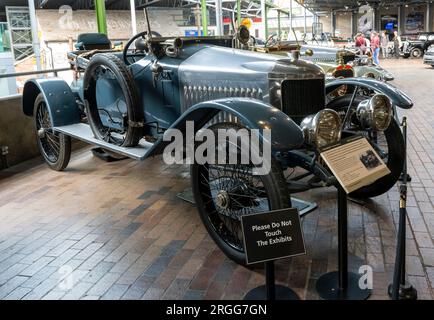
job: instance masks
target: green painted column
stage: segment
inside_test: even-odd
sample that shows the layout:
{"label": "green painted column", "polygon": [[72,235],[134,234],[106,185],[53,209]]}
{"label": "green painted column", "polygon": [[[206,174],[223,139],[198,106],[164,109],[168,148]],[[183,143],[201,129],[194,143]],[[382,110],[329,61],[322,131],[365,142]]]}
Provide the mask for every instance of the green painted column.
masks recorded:
{"label": "green painted column", "polygon": [[278,11],[278,37],[280,40],[281,36],[281,13],[279,9]]}
{"label": "green painted column", "polygon": [[207,36],[208,34],[208,26],[207,13],[207,9],[206,0],[201,0],[201,4],[202,20],[203,36]]}
{"label": "green painted column", "polygon": [[265,39],[268,39],[269,35],[268,22],[268,7],[269,6],[265,5],[264,23],[265,31]]}
{"label": "green painted column", "polygon": [[107,28],[106,17],[105,0],[95,0],[95,6],[97,22],[98,30],[99,33],[102,33],[107,35]]}
{"label": "green painted column", "polygon": [[241,0],[237,0],[237,26],[239,27],[241,24]]}

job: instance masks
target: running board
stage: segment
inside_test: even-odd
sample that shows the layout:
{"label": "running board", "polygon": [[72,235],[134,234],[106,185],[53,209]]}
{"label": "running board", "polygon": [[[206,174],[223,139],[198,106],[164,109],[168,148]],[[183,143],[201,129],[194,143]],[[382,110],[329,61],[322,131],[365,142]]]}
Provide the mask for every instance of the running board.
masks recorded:
{"label": "running board", "polygon": [[123,155],[136,160],[144,160],[154,144],[148,142],[144,139],[140,140],[139,145],[135,147],[120,147],[101,140],[96,139],[89,125],[81,123],[76,124],[58,127],[53,128],[53,130],[72,137],[85,142],[102,148],[113,152],[119,154]]}

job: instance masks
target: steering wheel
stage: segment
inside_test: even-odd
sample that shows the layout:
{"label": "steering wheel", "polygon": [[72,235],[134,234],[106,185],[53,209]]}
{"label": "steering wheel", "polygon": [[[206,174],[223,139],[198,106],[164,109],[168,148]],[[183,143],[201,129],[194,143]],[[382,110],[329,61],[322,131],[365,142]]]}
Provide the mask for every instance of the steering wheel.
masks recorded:
{"label": "steering wheel", "polygon": [[135,62],[134,61],[132,62],[128,59],[131,58],[139,57],[143,57],[147,56],[148,48],[144,47],[142,52],[137,53],[137,47],[135,52],[133,53],[128,53],[129,49],[134,42],[140,38],[142,38],[145,43],[146,41],[146,35],[149,33],[146,31],[142,31],[144,32],[139,33],[131,38],[127,43],[124,48],[123,53],[123,57],[124,63],[128,66]]}
{"label": "steering wheel", "polygon": [[252,35],[250,35],[250,39],[252,40],[253,46],[256,46],[257,42],[256,38]]}
{"label": "steering wheel", "polygon": [[270,36],[269,37],[266,42],[265,45],[265,47],[273,46],[273,45],[277,44],[279,40],[278,41],[278,37],[277,34],[274,34]]}

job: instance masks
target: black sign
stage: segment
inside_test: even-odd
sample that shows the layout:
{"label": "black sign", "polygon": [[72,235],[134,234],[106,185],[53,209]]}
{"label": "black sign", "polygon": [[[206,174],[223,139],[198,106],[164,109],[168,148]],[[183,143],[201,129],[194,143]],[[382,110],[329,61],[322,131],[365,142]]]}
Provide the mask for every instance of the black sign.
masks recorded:
{"label": "black sign", "polygon": [[242,216],[241,221],[244,238],[247,264],[251,264],[273,260],[305,254],[306,253],[302,229],[298,210],[294,208],[289,208],[276,211]]}

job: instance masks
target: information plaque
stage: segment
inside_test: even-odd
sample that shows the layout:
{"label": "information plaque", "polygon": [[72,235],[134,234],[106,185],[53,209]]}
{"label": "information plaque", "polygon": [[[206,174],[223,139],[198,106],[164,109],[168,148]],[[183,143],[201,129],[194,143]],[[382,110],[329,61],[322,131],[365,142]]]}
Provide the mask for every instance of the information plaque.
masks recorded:
{"label": "information plaque", "polygon": [[345,191],[350,193],[370,184],[391,173],[382,159],[374,149],[367,139],[363,137],[357,136],[342,140],[339,144],[327,147],[326,149],[321,150],[321,156],[333,173]]}

